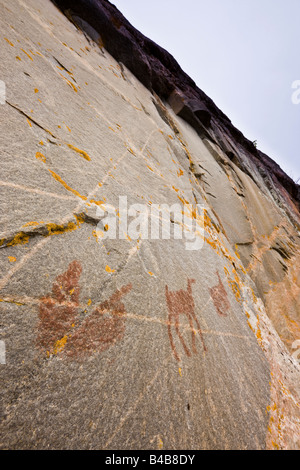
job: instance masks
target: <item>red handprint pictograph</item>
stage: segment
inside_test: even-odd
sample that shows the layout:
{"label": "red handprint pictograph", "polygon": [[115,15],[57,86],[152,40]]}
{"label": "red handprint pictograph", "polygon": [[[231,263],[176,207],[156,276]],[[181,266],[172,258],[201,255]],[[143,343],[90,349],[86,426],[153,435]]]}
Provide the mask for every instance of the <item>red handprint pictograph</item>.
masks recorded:
{"label": "red handprint pictograph", "polygon": [[125,333],[126,319],[125,307],[121,300],[132,288],[131,284],[124,286],[105,301],[95,308],[91,314],[82,319],[82,309],[79,302],[80,292],[79,282],[82,271],[82,267],[78,261],[73,261],[65,272],[57,277],[53,284],[51,293],[40,300],[37,346],[49,357],[55,355],[76,359],[85,358],[97,352],[103,352],[122,339]]}
{"label": "red handprint pictograph", "polygon": [[[186,355],[191,358],[192,354],[197,354],[196,341],[196,334],[198,333],[200,337],[204,351],[207,351],[200,325],[195,313],[195,307],[192,290],[192,284],[196,281],[192,279],[189,279],[187,288],[186,290],[170,291],[167,285],[165,288],[165,292],[168,310],[168,332],[171,346],[174,356],[177,361],[181,361],[174,342],[173,329],[175,331],[181,343]],[[181,330],[182,326],[179,319],[184,316],[188,321],[188,324],[191,336],[191,348],[187,346],[187,345]]]}
{"label": "red handprint pictograph", "polygon": [[125,331],[126,313],[124,304],[121,302],[121,298],[127,294],[132,289],[132,285],[128,284],[115,292],[109,299],[98,306],[93,312],[81,325],[70,338],[63,353],[70,357],[82,357],[90,355],[94,352],[102,352],[106,350],[122,339]]}
{"label": "red handprint pictograph", "polygon": [[52,288],[52,293],[40,299],[39,316],[38,333],[37,342],[38,346],[50,355],[56,353],[57,341],[61,340],[71,329],[76,317],[77,311],[79,304],[79,297],[80,291],[79,284],[82,268],[78,261],[73,261],[69,266],[66,272],[58,276],[54,282]]}

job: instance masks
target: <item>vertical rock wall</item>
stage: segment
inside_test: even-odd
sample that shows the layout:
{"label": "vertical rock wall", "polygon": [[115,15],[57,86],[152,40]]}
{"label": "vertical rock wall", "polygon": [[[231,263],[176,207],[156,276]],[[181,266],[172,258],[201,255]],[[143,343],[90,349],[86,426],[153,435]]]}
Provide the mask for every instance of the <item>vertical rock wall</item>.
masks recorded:
{"label": "vertical rock wall", "polygon": [[[180,106],[177,94],[165,97],[109,54],[96,28],[85,19],[67,12],[77,27],[48,0],[18,0],[14,2],[0,1],[1,47],[1,79],[6,85],[6,102],[0,106],[1,210],[0,254],[1,260],[0,301],[2,337],[5,347],[5,364],[0,365],[3,387],[1,401],[1,448],[18,449],[299,449],[299,362],[292,355],[294,342],[299,339],[299,216],[295,191],[267,172],[258,154],[251,154],[242,138],[237,139],[226,118],[214,113],[212,104],[203,109]],[[188,250],[188,239],[131,237],[133,227],[120,220],[120,197],[127,198],[128,207],[139,204],[151,211],[151,206],[180,205],[185,219],[197,227],[193,241],[202,249]],[[103,210],[111,207],[122,236],[111,240],[107,235],[111,228],[103,220]],[[173,230],[183,225],[167,213]],[[115,20],[118,31],[124,27]]]}

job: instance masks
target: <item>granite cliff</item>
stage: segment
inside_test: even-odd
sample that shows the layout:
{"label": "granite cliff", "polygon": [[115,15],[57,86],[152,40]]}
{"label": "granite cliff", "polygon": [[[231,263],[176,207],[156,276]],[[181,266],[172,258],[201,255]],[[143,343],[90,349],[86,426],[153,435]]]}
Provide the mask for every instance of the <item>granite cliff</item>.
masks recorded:
{"label": "granite cliff", "polygon": [[[258,150],[196,85],[170,54],[137,31],[108,0],[18,0],[11,2],[0,0],[1,48],[1,76],[6,91],[5,102],[0,106],[1,208],[0,248],[1,264],[0,297],[2,356],[0,367],[2,384],[0,437],[4,449],[300,449],[300,369],[298,355],[300,335],[300,189],[273,160]],[[145,236],[145,218],[125,223],[120,204],[126,204],[130,220],[145,207],[157,223],[169,223],[170,233],[163,232],[158,236]],[[167,207],[180,208],[176,215]]]}

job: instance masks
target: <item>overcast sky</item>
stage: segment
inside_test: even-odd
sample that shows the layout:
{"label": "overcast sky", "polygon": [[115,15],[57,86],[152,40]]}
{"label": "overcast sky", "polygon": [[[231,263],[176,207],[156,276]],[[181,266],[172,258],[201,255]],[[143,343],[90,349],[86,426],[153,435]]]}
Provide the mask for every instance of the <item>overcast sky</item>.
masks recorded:
{"label": "overcast sky", "polygon": [[300,104],[293,104],[292,99],[293,92],[295,102],[300,101],[300,92],[292,88],[293,83],[300,80],[300,0],[132,0],[110,0],[138,30],[169,51],[197,84],[250,140],[257,140],[258,148],[269,155],[273,159],[296,181],[300,176]]}

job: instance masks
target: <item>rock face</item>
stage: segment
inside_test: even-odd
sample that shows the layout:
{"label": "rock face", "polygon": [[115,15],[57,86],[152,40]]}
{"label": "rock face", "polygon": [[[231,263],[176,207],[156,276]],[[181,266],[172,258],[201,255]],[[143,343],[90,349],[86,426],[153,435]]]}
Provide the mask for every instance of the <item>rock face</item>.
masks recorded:
{"label": "rock face", "polygon": [[[271,159],[256,149],[181,69],[177,62],[165,51],[134,29],[107,0],[70,1],[0,0],[1,80],[6,84],[6,102],[0,106],[2,130],[0,137],[1,161],[0,303],[2,336],[1,397],[1,449],[300,449],[300,368],[297,356],[300,336],[300,243],[299,188]],[[147,224],[151,211],[151,227],[162,224],[163,232],[154,237]],[[133,218],[145,208],[148,217]],[[128,220],[124,222],[124,204],[129,210]]]}

